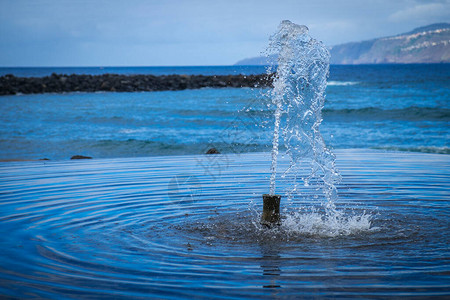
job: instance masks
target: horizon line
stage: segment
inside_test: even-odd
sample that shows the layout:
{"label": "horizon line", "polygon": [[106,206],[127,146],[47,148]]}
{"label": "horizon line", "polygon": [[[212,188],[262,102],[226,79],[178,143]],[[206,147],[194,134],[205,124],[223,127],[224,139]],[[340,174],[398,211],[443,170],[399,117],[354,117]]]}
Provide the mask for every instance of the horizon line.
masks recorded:
{"label": "horizon line", "polygon": [[[0,66],[0,68],[61,68],[97,68],[101,69],[108,68],[167,68],[200,67],[261,67],[276,66],[274,65],[249,65],[234,64],[230,65],[132,65],[102,66],[91,66],[87,65],[81,66]],[[330,66],[359,66],[390,65],[414,65],[437,64],[450,64],[450,62],[418,62],[414,63],[375,63],[353,64],[338,64],[330,63]]]}

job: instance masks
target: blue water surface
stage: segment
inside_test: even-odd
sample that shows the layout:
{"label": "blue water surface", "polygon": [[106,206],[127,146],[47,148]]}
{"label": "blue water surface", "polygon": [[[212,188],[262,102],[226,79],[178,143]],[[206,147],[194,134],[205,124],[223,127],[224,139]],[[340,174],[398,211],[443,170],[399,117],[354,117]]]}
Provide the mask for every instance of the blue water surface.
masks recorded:
{"label": "blue water surface", "polygon": [[[216,89],[207,88],[196,90],[127,93],[77,93],[0,96],[0,159],[63,159],[79,154],[97,157],[135,157],[180,154],[199,154],[214,146],[223,153],[265,151],[270,148],[273,123],[273,108],[269,99],[263,95],[266,90],[242,88],[238,89],[230,88]],[[450,91],[450,65],[397,65],[331,66],[321,130],[328,146],[334,148],[374,148],[422,152],[449,153]],[[155,73],[190,72],[200,72],[204,74],[218,74],[238,72],[240,67],[182,67],[178,68],[119,68],[125,73],[150,71]],[[47,72],[47,69],[34,68],[26,72]],[[86,69],[69,69],[83,73]],[[248,67],[255,69],[262,71],[264,67]]]}
{"label": "blue water surface", "polygon": [[[74,93],[0,96],[0,160],[34,160],[46,157],[51,161],[0,161],[0,298],[90,299],[209,298],[215,297],[264,299],[305,297],[342,298],[450,297],[449,235],[450,199],[449,113],[450,65],[378,65],[374,66],[331,66],[321,129],[327,145],[334,149],[342,179],[335,204],[340,214],[336,219],[323,214],[320,195],[314,186],[305,186],[301,178],[309,174],[308,164],[299,169],[297,192],[291,197],[286,196],[292,189],[292,179],[281,176],[289,164],[288,158],[280,154],[276,192],[282,195],[282,226],[267,230],[258,223],[262,207],[261,195],[269,190],[270,156],[273,108],[263,89],[234,88],[131,93]],[[103,69],[58,70],[43,68],[20,69],[1,70],[19,76],[41,76],[58,73],[110,72]],[[220,74],[236,72],[234,67],[203,67],[190,69],[150,68],[145,72]],[[93,160],[69,161],[74,154],[91,155]],[[116,73],[144,72],[138,68],[119,68]],[[222,155],[202,155],[211,147],[216,147]]]}
{"label": "blue water surface", "polygon": [[[136,158],[98,159],[86,161],[0,162],[0,298],[93,299],[144,299],[153,298],[176,299],[207,299],[223,297],[236,299],[348,298],[450,297],[450,242],[448,233],[450,216],[450,155],[390,152],[363,149],[359,150],[336,150],[337,166],[343,177],[336,206],[343,215],[335,221],[310,210],[319,203],[314,190],[301,185],[295,198],[288,201],[284,191],[290,181],[279,178],[277,188],[282,196],[282,226],[269,230],[259,225],[263,193],[268,193],[270,158],[267,153],[257,153]],[[280,170],[288,165],[287,159],[280,158]]]}
{"label": "blue water surface", "polygon": [[198,75],[236,75],[241,74],[245,75],[254,74],[261,74],[266,72],[266,66],[184,66],[162,67],[147,67],[143,66],[137,67],[110,67],[106,66],[104,67],[0,67],[0,76],[11,74],[20,77],[38,77],[49,76],[53,73],[60,74],[83,74],[94,75],[111,74],[134,75],[138,74],[165,75],[177,74]]}

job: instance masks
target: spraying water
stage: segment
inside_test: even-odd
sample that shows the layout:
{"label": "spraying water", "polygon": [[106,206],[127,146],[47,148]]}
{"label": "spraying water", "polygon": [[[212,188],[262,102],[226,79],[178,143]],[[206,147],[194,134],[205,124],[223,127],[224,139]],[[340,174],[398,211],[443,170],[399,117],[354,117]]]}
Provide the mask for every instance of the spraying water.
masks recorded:
{"label": "spraying water", "polygon": [[[326,147],[319,130],[322,119],[322,109],[324,105],[329,66],[330,54],[324,44],[310,37],[306,26],[298,25],[286,20],[281,22],[277,32],[271,37],[268,49],[268,54],[278,54],[278,65],[271,93],[271,99],[276,108],[275,113],[275,126],[273,138],[272,159],[270,185],[270,194],[275,195],[275,189],[278,149],[281,129],[286,149],[291,161],[290,166],[284,175],[295,172],[302,161],[309,161],[311,170],[309,176],[303,180],[306,186],[312,184],[320,186],[325,196],[327,214],[335,210],[334,201],[337,196],[336,185],[340,180],[340,176],[335,167],[335,156]],[[285,123],[280,121],[285,118]]]}

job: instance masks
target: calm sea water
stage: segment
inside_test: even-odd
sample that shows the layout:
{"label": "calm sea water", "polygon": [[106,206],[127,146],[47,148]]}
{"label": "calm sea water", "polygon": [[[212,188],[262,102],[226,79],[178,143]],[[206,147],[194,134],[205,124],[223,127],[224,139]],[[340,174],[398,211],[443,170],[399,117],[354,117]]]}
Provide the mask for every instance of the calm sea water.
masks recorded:
{"label": "calm sea water", "polygon": [[241,74],[249,75],[250,74],[260,74],[265,73],[266,68],[262,66],[182,66],[176,66],[172,67],[21,67],[17,68],[11,67],[6,67],[0,68],[0,76],[11,74],[21,77],[39,77],[48,76],[53,73],[60,74],[88,74],[92,75],[111,74],[133,75],[138,74],[167,75],[176,74],[203,75],[218,75]]}
{"label": "calm sea water", "polygon": [[[273,110],[268,105],[270,100],[262,96],[262,89],[207,89],[195,90],[134,93],[77,93],[0,96],[0,159],[65,159],[77,154],[81,154],[99,158],[203,153],[210,147],[215,147],[223,153],[265,151],[270,148],[273,123]],[[449,154],[450,126],[450,65],[387,65],[365,66],[331,66],[330,76],[321,129],[328,146],[334,148],[370,148],[441,153]],[[46,75],[53,73],[83,73],[96,74],[104,72],[112,72],[126,74],[144,73],[159,74],[213,74],[264,73],[264,67],[238,67],[219,67],[89,68],[29,68],[3,69],[2,73],[13,73],[19,76]]]}
{"label": "calm sea water", "polygon": [[[194,90],[133,93],[77,93],[0,96],[0,159],[66,159],[77,153],[97,158],[116,157],[137,157],[157,155],[190,154],[201,154],[210,147],[215,147],[224,153],[239,152],[266,151],[270,148],[273,123],[273,112],[261,89],[208,89]],[[435,65],[331,66],[329,82],[321,129],[328,146],[334,148],[370,148],[439,153],[449,153],[450,127],[450,65]],[[95,74],[106,72],[129,74],[141,73],[162,74],[213,74],[264,73],[264,67],[237,67],[219,67],[89,68],[5,68],[0,71],[23,76],[48,75],[52,73],[84,73]]]}

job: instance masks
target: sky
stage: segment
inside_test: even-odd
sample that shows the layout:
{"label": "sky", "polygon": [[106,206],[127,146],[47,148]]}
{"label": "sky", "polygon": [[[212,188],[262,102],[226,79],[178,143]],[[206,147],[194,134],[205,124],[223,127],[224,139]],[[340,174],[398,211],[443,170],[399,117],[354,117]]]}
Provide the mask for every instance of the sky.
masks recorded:
{"label": "sky", "polygon": [[0,0],[0,67],[29,66],[172,66],[231,65],[244,58],[258,56],[267,46],[270,35],[275,32],[280,22],[286,19],[309,27],[311,36],[330,46],[347,42],[364,40],[407,32],[417,27],[442,22],[450,22],[450,0],[270,0],[128,0],[124,1],[108,0]]}

